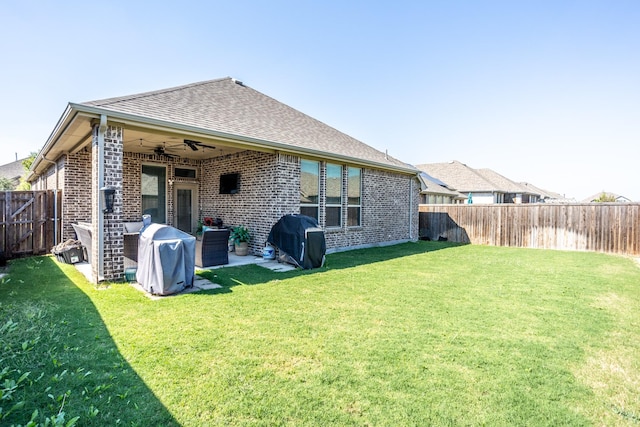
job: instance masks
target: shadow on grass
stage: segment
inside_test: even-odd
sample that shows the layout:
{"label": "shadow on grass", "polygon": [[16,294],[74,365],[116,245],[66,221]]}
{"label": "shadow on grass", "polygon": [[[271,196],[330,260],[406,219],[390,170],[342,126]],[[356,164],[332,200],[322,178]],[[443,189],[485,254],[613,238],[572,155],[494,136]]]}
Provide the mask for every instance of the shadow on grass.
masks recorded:
{"label": "shadow on grass", "polygon": [[2,403],[4,412],[18,402],[25,402],[5,418],[0,417],[0,425],[27,424],[37,409],[35,422],[45,426],[45,419],[64,413],[66,422],[78,416],[78,425],[89,426],[120,425],[179,425],[173,417],[122,356],[92,301],[74,282],[91,286],[73,266],[57,264],[51,257],[34,257],[11,261],[8,275],[0,281],[0,325],[4,325],[0,340],[2,350],[1,367],[10,369],[3,379],[16,380],[26,372],[30,373],[13,391],[10,401]]}
{"label": "shadow on grass", "polygon": [[284,280],[299,276],[319,274],[333,270],[352,268],[409,256],[447,249],[464,245],[463,243],[424,241],[418,241],[394,245],[352,250],[328,254],[324,266],[318,269],[306,270],[298,269],[286,272],[277,272],[255,265],[250,265],[202,271],[197,274],[223,286],[223,288],[205,291],[206,294],[223,294],[231,292],[234,286],[243,285],[254,285],[266,283],[271,281]]}

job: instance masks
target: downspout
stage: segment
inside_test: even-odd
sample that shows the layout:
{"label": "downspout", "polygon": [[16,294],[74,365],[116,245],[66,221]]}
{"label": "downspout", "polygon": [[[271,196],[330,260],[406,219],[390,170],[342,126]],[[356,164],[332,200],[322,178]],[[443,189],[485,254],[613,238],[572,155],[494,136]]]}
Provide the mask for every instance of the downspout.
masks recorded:
{"label": "downspout", "polygon": [[[100,118],[100,124],[98,129],[97,142],[98,146],[97,157],[97,165],[98,169],[97,173],[98,177],[97,189],[98,193],[96,202],[100,205],[100,190],[104,185],[104,137],[107,127],[107,116],[101,113]],[[98,206],[98,277],[98,282],[104,281],[104,213],[101,207]]]}
{"label": "downspout", "polygon": [[58,214],[57,216],[58,210],[57,201],[59,188],[58,165],[58,163],[54,161],[48,159],[43,154],[42,160],[50,163],[54,165],[55,177],[54,202],[54,245],[57,245],[59,237],[58,234]]}

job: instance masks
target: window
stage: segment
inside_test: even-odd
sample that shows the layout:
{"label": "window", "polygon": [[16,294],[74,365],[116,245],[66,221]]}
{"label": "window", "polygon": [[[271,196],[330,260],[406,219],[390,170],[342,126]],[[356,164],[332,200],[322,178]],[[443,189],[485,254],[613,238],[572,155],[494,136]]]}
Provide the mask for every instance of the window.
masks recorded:
{"label": "window", "polygon": [[328,163],[326,166],[326,205],[325,209],[326,215],[326,227],[340,227],[342,224],[342,166]]}
{"label": "window", "polygon": [[182,178],[195,179],[196,177],[196,171],[195,169],[187,168],[180,168],[176,167],[174,171],[174,174],[176,178]]}
{"label": "window", "polygon": [[308,160],[301,160],[300,193],[300,213],[314,218],[318,221],[319,195],[319,162]]}
{"label": "window", "polygon": [[224,174],[220,176],[220,180],[219,193],[222,194],[235,194],[239,191],[240,183],[240,175],[237,173],[231,173],[229,174]]}
{"label": "window", "polygon": [[156,166],[142,165],[142,172],[141,184],[142,196],[142,213],[151,215],[152,222],[159,223],[166,223],[166,169],[162,166]]}
{"label": "window", "polygon": [[347,192],[348,196],[347,223],[348,226],[361,226],[361,202],[362,176],[360,168],[350,167],[348,169],[348,185]]}

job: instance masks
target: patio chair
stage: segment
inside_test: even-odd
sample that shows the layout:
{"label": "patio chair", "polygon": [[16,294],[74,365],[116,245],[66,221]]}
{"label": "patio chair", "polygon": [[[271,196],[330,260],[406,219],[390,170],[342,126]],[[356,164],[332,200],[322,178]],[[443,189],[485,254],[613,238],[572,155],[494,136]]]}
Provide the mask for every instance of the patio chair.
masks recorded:
{"label": "patio chair", "polygon": [[138,263],[138,247],[140,232],[143,226],[143,221],[137,222],[124,222],[123,246],[124,264],[125,271],[130,268],[136,268]]}
{"label": "patio chair", "polygon": [[72,224],[78,241],[79,239],[84,248],[85,252],[85,257],[87,262],[91,263],[92,251],[92,239],[91,224],[89,223],[80,222]]}
{"label": "patio chair", "polygon": [[196,241],[195,265],[202,268],[212,266],[228,264],[228,242],[230,234],[230,230],[227,228],[222,228],[220,229],[209,229],[203,232],[201,238]]}

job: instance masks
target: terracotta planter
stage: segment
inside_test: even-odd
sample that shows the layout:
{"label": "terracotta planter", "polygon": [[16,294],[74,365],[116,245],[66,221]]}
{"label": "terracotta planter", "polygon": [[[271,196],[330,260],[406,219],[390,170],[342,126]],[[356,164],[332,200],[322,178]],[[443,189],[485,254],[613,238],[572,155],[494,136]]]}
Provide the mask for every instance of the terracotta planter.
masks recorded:
{"label": "terracotta planter", "polygon": [[236,255],[241,256],[246,256],[248,253],[248,242],[241,242],[235,244],[235,251]]}

